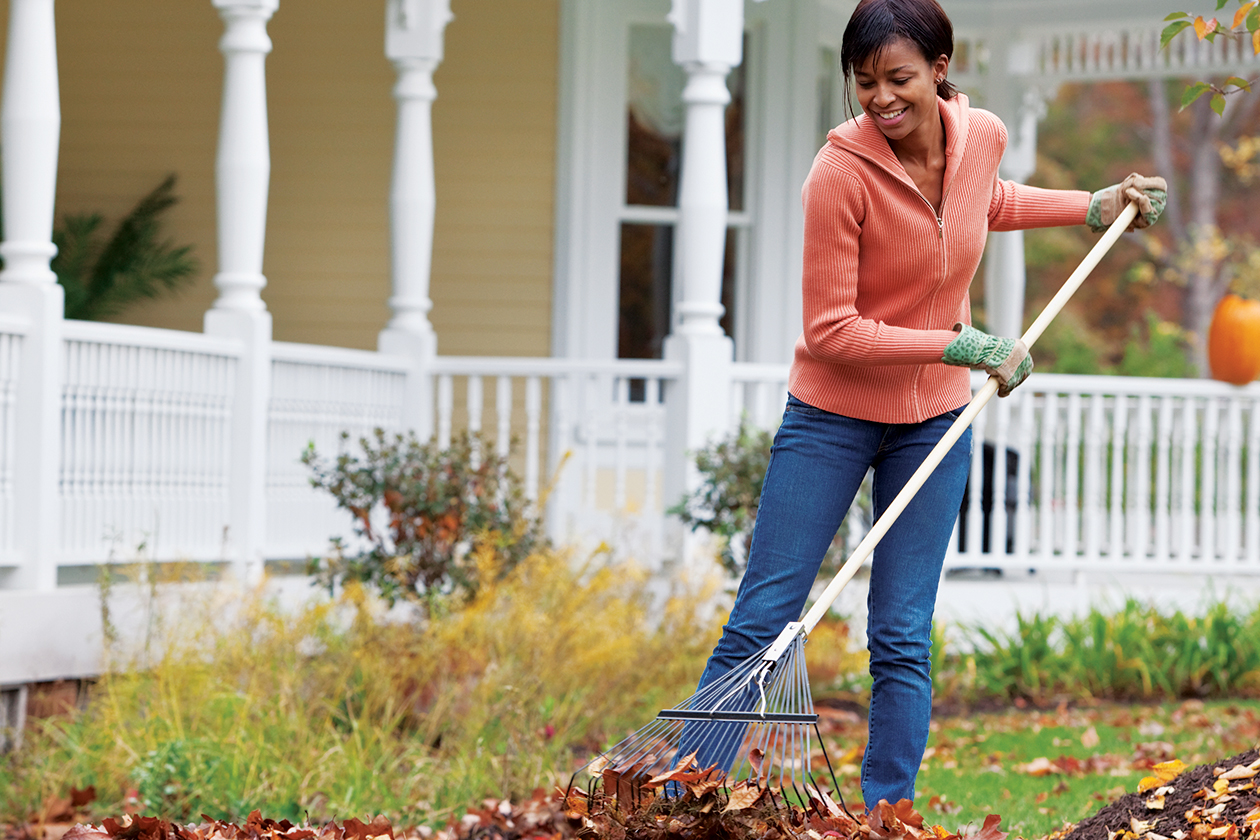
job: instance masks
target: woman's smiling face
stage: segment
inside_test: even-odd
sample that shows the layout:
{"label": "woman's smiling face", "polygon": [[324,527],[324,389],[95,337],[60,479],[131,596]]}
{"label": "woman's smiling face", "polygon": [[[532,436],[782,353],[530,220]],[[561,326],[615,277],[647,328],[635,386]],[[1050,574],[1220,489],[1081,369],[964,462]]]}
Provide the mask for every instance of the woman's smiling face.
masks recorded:
{"label": "woman's smiling face", "polygon": [[936,86],[938,80],[945,77],[949,61],[943,54],[930,64],[915,44],[906,38],[896,38],[885,45],[878,53],[868,57],[855,68],[854,77],[857,84],[857,98],[862,108],[890,141],[903,141],[922,129],[927,120],[939,120]]}

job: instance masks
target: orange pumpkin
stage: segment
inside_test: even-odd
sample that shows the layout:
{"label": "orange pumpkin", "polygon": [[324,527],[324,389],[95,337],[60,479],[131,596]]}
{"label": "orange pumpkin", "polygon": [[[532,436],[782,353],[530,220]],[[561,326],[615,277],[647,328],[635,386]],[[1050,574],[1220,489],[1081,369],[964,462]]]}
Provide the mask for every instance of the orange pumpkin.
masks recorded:
{"label": "orange pumpkin", "polygon": [[1260,372],[1260,302],[1249,300],[1228,292],[1221,300],[1216,308],[1210,325],[1208,339],[1208,356],[1213,378],[1243,386],[1255,379]]}

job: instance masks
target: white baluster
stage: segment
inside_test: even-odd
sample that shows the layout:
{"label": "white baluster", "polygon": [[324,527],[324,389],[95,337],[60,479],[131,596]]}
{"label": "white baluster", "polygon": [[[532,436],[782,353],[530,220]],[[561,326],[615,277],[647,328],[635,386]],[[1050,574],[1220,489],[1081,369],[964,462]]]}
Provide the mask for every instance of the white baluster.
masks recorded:
{"label": "white baluster", "polygon": [[575,468],[566,466],[573,456],[573,429],[577,386],[573,374],[559,374],[551,380],[551,396],[554,401],[553,417],[555,426],[551,429],[549,452],[549,481],[553,482],[549,504],[548,531],[550,537],[557,542],[567,539],[570,535],[569,516],[575,505],[574,481],[571,477]]}
{"label": "white baluster", "polygon": [[1189,396],[1182,403],[1179,449],[1179,476],[1176,541],[1177,559],[1182,563],[1189,563],[1194,559],[1195,541],[1195,515],[1196,457],[1198,400]]}
{"label": "white baluster", "polygon": [[662,383],[661,379],[653,377],[645,380],[645,421],[644,492],[643,511],[650,516],[659,514],[657,496],[657,466],[659,458],[658,451],[660,443],[660,424],[662,420],[662,412],[660,402]]}
{"label": "white baluster", "polygon": [[1041,419],[1040,442],[1039,511],[1040,515],[1039,554],[1043,565],[1048,568],[1053,565],[1057,538],[1061,532],[1056,526],[1057,496],[1056,492],[1058,451],[1058,393],[1048,392],[1045,396]]}
{"label": "white baluster", "polygon": [[1260,567],[1260,400],[1252,399],[1249,405],[1249,412],[1247,435],[1247,456],[1246,513],[1244,521],[1245,537],[1245,556],[1247,564],[1253,568]]}
{"label": "white baluster", "polygon": [[437,399],[437,444],[440,450],[448,449],[451,443],[454,401],[453,377],[449,374],[442,374],[438,376]]}
{"label": "white baluster", "polygon": [[1200,509],[1199,513],[1200,559],[1205,564],[1215,565],[1217,558],[1216,540],[1217,536],[1217,478],[1216,465],[1219,429],[1219,402],[1216,398],[1210,397],[1205,400],[1202,438],[1196,447],[1201,467],[1201,474],[1199,486]]}
{"label": "white baluster", "polygon": [[1156,474],[1154,558],[1157,563],[1165,562],[1170,558],[1172,545],[1171,514],[1173,504],[1172,489],[1172,446],[1174,419],[1173,396],[1164,396],[1159,398],[1159,407],[1156,455]]}
{"label": "white baluster", "polygon": [[982,494],[983,488],[983,445],[988,418],[992,406],[992,402],[976,417],[972,427],[973,436],[972,459],[969,477],[969,496],[966,517],[967,533],[966,556],[978,561],[982,558],[983,532]]}
{"label": "white baluster", "polygon": [[1243,439],[1241,398],[1229,397],[1227,407],[1227,426],[1225,452],[1221,463],[1224,468],[1225,504],[1223,542],[1221,549],[1222,560],[1230,567],[1235,566],[1241,554],[1242,542],[1241,512],[1242,508],[1242,489]]}
{"label": "white baluster", "polygon": [[999,557],[1005,559],[1008,536],[1008,523],[1007,504],[1015,501],[1008,498],[1008,441],[1010,422],[1011,402],[1004,399],[996,402],[995,428],[993,437],[994,451],[992,489],[992,503],[989,534],[990,544],[990,553]]}
{"label": "white baluster", "polygon": [[614,486],[613,511],[617,513],[625,513],[626,503],[627,452],[628,422],[627,412],[629,403],[629,378],[622,376],[614,379],[614,392],[613,399],[615,447]]}
{"label": "white baluster", "polygon": [[506,458],[509,453],[511,442],[512,386],[511,376],[498,376],[496,382],[496,405],[497,425],[496,452],[502,458]]}
{"label": "white baluster", "polygon": [[469,375],[466,382],[467,390],[466,404],[468,416],[468,431],[475,437],[479,435],[482,429],[484,395],[482,377],[478,375]]}
{"label": "white baluster", "polygon": [[1105,433],[1103,418],[1104,395],[1096,393],[1089,396],[1084,443],[1084,466],[1082,510],[1083,526],[1083,554],[1088,562],[1094,563],[1099,561],[1103,522],[1101,503],[1104,466],[1102,445]]}
{"label": "white baluster", "polygon": [[1081,455],[1081,395],[1077,393],[1068,394],[1066,432],[1064,445],[1065,455],[1064,488],[1064,512],[1066,521],[1063,528],[1064,544],[1063,552],[1065,561],[1074,563],[1078,561],[1078,543],[1081,527],[1080,481],[1079,470]]}
{"label": "white baluster", "polygon": [[539,499],[540,470],[540,437],[542,406],[542,396],[541,381],[538,376],[531,376],[526,379],[525,400],[526,426],[525,477],[525,490],[528,501],[535,502]]}
{"label": "white baluster", "polygon": [[1129,506],[1128,514],[1130,530],[1129,535],[1130,552],[1135,561],[1144,564],[1148,563],[1151,540],[1151,508],[1154,496],[1152,487],[1151,464],[1153,456],[1152,410],[1150,394],[1142,394],[1137,399],[1136,432],[1130,450],[1129,485],[1132,491],[1128,494]]}
{"label": "white baluster", "polygon": [[1033,511],[1030,507],[1032,463],[1034,452],[1033,440],[1035,391],[1021,389],[1015,393],[1018,408],[1017,445],[1019,460],[1015,520],[1015,554],[1021,558],[1027,558],[1030,553]]}
{"label": "white baluster", "polygon": [[1110,471],[1109,530],[1108,556],[1111,561],[1116,562],[1124,559],[1125,527],[1124,516],[1125,477],[1125,461],[1128,444],[1128,424],[1129,400],[1127,395],[1119,394],[1114,397],[1112,412],[1112,446]]}
{"label": "white baluster", "polygon": [[603,395],[607,393],[605,378],[597,373],[583,379],[582,400],[584,449],[583,462],[584,481],[583,494],[583,508],[587,511],[595,511],[597,503],[597,406]]}

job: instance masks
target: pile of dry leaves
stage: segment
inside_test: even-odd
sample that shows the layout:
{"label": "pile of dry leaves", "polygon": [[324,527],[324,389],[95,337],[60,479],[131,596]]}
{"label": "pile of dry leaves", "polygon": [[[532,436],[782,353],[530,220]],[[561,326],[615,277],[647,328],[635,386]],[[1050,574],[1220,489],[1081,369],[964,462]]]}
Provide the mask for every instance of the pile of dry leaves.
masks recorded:
{"label": "pile of dry leaves", "polygon": [[[440,831],[420,828],[397,832],[382,816],[368,823],[353,819],[312,828],[264,819],[255,811],[242,826],[207,818],[199,825],[180,825],[149,817],[108,818],[101,826],[75,825],[60,840],[755,840],[1005,840],[998,815],[988,815],[980,829],[952,831],[927,824],[906,799],[894,805],[882,801],[875,808],[855,815],[821,788],[809,785],[785,799],[784,792],[746,781],[730,785],[717,769],[702,769],[687,758],[674,769],[653,778],[605,776],[597,789],[547,792],[540,789],[522,803],[489,799]],[[1123,796],[1093,816],[1045,840],[1260,840],[1260,751],[1253,750],[1216,763],[1189,769],[1176,760],[1158,764],[1137,792]]]}

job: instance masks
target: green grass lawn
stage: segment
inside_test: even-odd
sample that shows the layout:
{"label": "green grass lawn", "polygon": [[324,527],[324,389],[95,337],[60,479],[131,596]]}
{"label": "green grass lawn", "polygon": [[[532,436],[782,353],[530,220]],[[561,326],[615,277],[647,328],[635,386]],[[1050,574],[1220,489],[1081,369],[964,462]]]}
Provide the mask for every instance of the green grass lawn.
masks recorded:
{"label": "green grass lawn", "polygon": [[[1191,766],[1218,760],[1250,749],[1260,743],[1260,700],[1239,700],[1142,705],[1112,704],[1064,707],[1046,711],[1022,709],[936,716],[919,779],[915,805],[928,822],[954,829],[964,825],[979,825],[990,813],[1002,816],[1002,829],[1017,837],[1040,838],[1089,816],[1124,793],[1134,791],[1153,763],[1176,758]],[[834,737],[828,736],[829,754],[840,757],[843,793],[859,799],[856,761],[865,737],[865,721],[851,718],[834,725]]]}

